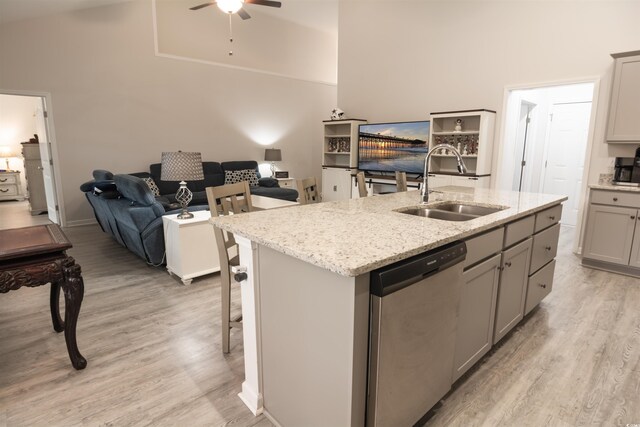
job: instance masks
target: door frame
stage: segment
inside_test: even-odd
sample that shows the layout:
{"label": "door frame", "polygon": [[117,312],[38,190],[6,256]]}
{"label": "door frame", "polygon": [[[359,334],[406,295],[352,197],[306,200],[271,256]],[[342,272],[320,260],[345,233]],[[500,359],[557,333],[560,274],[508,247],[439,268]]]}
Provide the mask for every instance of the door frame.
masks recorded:
{"label": "door frame", "polygon": [[51,93],[47,92],[24,90],[13,90],[0,88],[0,94],[6,95],[38,97],[44,99],[44,105],[46,109],[47,115],[45,122],[46,129],[48,133],[48,138],[51,145],[51,153],[53,164],[53,174],[55,189],[56,204],[58,205],[59,224],[63,227],[67,226],[64,200],[62,190],[62,184],[60,174],[60,159],[57,147],[57,139],[55,133],[53,118],[53,106]]}
{"label": "door frame", "polygon": [[573,253],[580,254],[582,250],[581,244],[583,239],[583,225],[586,221],[587,208],[588,202],[588,180],[591,163],[591,156],[595,132],[595,127],[597,119],[601,76],[588,77],[524,84],[506,85],[503,94],[503,103],[502,107],[503,115],[503,120],[501,120],[499,134],[497,140],[499,144],[497,152],[494,156],[493,161],[496,180],[492,180],[492,188],[496,188],[495,184],[498,182],[498,176],[501,175],[500,170],[503,160],[503,154],[507,129],[504,117],[507,110],[510,93],[515,90],[538,89],[553,86],[562,86],[576,84],[589,83],[593,83],[592,109],[589,124],[585,157],[585,166],[583,171],[582,184],[580,192],[583,198],[579,204],[577,223],[575,228],[576,232],[573,244]]}

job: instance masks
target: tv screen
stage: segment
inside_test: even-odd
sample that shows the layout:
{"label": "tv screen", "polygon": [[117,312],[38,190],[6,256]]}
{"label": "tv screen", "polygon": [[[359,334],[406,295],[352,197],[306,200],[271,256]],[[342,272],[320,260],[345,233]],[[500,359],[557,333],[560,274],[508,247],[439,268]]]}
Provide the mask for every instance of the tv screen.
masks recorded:
{"label": "tv screen", "polygon": [[428,145],[430,125],[430,121],[407,122],[359,125],[358,153],[358,169],[367,171],[392,172],[398,171],[421,174],[423,171],[424,159],[428,151]]}

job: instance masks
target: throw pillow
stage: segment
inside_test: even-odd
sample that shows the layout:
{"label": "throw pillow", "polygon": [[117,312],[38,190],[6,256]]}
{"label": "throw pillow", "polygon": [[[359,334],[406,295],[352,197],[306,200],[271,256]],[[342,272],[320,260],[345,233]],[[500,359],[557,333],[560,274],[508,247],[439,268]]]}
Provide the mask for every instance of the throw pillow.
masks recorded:
{"label": "throw pillow", "polygon": [[147,178],[142,178],[142,179],[147,185],[154,195],[155,196],[160,196],[159,188],[152,177],[145,177]]}
{"label": "throw pillow", "polygon": [[232,184],[244,181],[248,181],[250,186],[258,186],[258,179],[257,174],[255,169],[246,169],[242,170],[237,170],[225,171],[225,185]]}

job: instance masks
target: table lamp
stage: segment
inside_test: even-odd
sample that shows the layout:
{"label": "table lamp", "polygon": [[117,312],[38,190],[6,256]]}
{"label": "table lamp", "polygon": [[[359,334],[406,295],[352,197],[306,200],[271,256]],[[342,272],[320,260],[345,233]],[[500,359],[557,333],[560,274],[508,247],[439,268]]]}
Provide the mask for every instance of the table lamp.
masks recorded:
{"label": "table lamp", "polygon": [[182,212],[176,217],[179,219],[189,219],[195,216],[187,211],[187,207],[193,196],[191,191],[187,188],[186,181],[193,181],[204,180],[201,153],[197,152],[185,152],[179,151],[177,152],[163,152],[161,159],[161,179],[164,181],[180,181],[180,186],[175,196],[176,200],[181,204]]}
{"label": "table lamp", "polygon": [[9,158],[11,157],[15,157],[16,155],[12,147],[10,146],[0,146],[0,157],[4,157],[5,159],[6,164],[5,171],[9,171],[10,170],[9,163]]}
{"label": "table lamp", "polygon": [[266,161],[270,161],[271,163],[270,168],[272,177],[275,177],[275,162],[277,161],[281,161],[282,159],[281,150],[279,149],[265,149],[265,155],[264,160]]}

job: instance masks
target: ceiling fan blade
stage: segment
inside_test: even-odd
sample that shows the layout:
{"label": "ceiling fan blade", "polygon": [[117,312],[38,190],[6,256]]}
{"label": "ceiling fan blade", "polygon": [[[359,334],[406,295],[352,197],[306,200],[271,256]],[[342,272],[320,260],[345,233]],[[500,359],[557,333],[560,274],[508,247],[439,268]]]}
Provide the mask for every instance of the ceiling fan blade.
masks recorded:
{"label": "ceiling fan blade", "polygon": [[213,2],[210,2],[198,5],[190,8],[190,10],[198,10],[202,8],[210,6],[216,4],[216,1],[211,1]]}
{"label": "ceiling fan blade", "polygon": [[280,8],[281,6],[281,2],[277,1],[269,0],[245,0],[245,3],[249,3],[254,4],[266,6]]}
{"label": "ceiling fan blade", "polygon": [[244,20],[250,19],[252,17],[243,9],[245,8],[242,8],[237,11],[238,15]]}

